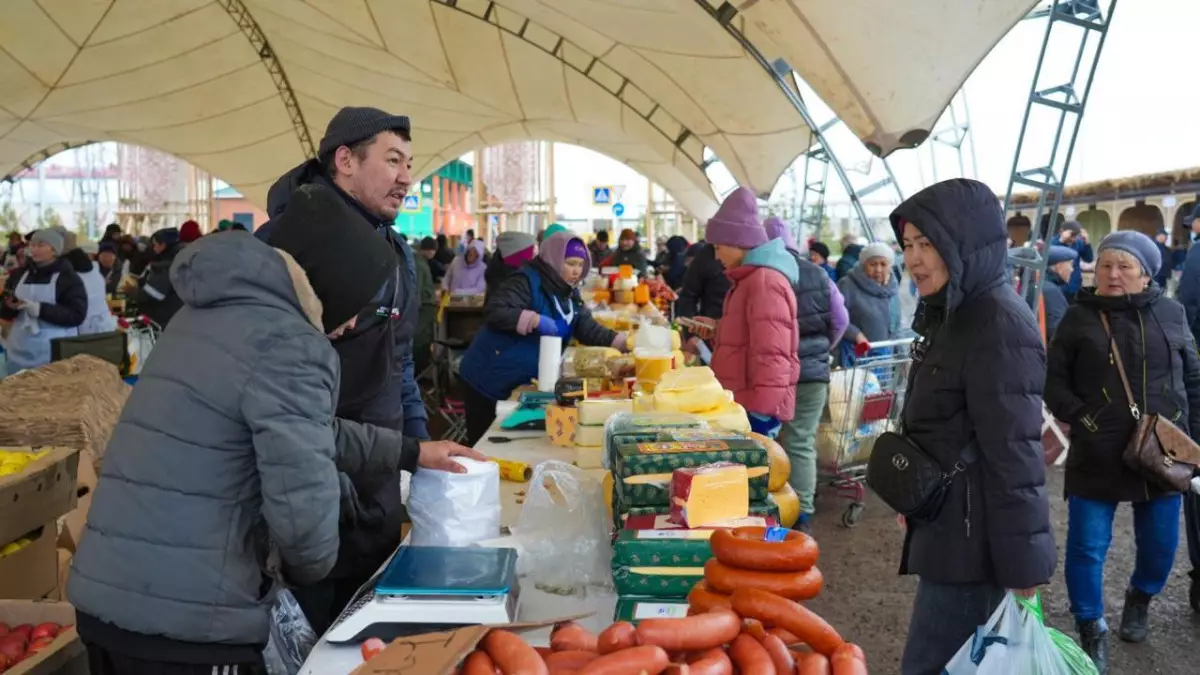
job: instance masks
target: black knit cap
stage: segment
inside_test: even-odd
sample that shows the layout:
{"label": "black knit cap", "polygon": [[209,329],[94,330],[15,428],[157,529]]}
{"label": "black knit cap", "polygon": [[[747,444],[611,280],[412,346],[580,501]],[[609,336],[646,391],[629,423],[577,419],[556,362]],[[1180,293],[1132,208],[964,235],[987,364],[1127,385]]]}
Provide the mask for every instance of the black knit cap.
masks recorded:
{"label": "black knit cap", "polygon": [[322,322],[326,333],[330,333],[367,307],[380,289],[391,277],[398,264],[396,255],[387,239],[381,236],[362,216],[331,189],[315,184],[305,184],[294,191],[286,208],[274,221],[276,225],[268,240],[269,244],[290,254],[305,272],[323,307]]}
{"label": "black knit cap", "polygon": [[406,135],[411,134],[411,123],[407,116],[389,114],[376,108],[368,107],[342,107],[329,122],[318,149],[318,156],[324,159],[343,145],[348,146],[386,131],[401,131]]}
{"label": "black knit cap", "polygon": [[421,239],[420,244],[420,250],[425,250],[436,251],[438,248],[437,240],[432,237],[427,236]]}

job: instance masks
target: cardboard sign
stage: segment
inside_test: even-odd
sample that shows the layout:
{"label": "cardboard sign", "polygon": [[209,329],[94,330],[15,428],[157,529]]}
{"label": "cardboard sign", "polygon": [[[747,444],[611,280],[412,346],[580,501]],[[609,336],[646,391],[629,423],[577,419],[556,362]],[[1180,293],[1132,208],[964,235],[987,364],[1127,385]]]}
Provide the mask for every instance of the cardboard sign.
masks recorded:
{"label": "cardboard sign", "polygon": [[395,640],[382,652],[353,671],[350,675],[452,675],[459,664],[476,646],[491,629],[496,628],[517,632],[547,627],[557,623],[582,619],[592,615],[588,613],[536,622],[521,622],[498,626],[468,626],[452,631],[430,633],[399,638]]}

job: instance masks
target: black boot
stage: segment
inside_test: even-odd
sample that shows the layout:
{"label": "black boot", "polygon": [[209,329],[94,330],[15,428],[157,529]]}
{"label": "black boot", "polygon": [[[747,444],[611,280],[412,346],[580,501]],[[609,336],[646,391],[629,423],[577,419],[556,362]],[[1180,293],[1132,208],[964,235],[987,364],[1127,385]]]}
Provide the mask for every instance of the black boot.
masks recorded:
{"label": "black boot", "polygon": [[1141,643],[1146,639],[1148,632],[1148,608],[1152,597],[1135,588],[1129,587],[1125,593],[1125,601],[1119,631],[1119,637],[1124,641],[1134,643]]}
{"label": "black boot", "polygon": [[1088,621],[1077,621],[1076,627],[1080,638],[1080,643],[1083,650],[1096,665],[1099,675],[1107,675],[1108,667],[1108,632],[1102,620],[1092,620]]}
{"label": "black boot", "polygon": [[1194,612],[1200,613],[1200,570],[1193,570],[1188,574],[1191,578],[1189,592],[1189,603]]}

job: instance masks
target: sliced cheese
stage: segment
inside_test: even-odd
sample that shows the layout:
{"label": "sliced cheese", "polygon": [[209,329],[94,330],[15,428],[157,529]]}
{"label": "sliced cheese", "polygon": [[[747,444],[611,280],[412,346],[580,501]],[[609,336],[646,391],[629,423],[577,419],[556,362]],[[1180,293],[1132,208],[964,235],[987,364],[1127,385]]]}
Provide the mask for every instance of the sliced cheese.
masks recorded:
{"label": "sliced cheese", "polygon": [[585,399],[578,403],[579,424],[587,426],[603,425],[612,415],[620,413],[633,413],[633,401],[629,399],[597,399]]}
{"label": "sliced cheese", "polygon": [[581,447],[599,447],[603,445],[605,427],[603,425],[595,426],[587,426],[581,424],[575,427],[575,445]]}
{"label": "sliced cheese", "polygon": [[709,526],[749,516],[749,496],[748,473],[745,465],[722,463],[693,468],[679,469],[675,471],[671,487],[671,510],[672,520],[690,528]]}

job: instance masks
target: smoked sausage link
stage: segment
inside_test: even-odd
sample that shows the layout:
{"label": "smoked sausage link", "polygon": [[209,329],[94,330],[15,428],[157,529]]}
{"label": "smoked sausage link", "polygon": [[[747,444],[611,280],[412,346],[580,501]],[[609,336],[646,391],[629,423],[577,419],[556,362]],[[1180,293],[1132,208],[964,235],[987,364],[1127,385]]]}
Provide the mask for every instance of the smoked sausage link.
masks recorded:
{"label": "smoked sausage link", "polygon": [[637,632],[632,623],[621,621],[613,624],[600,633],[598,640],[598,650],[601,655],[611,653],[637,645]]}
{"label": "smoked sausage link", "polygon": [[481,642],[482,648],[490,657],[503,675],[548,675],[549,670],[541,655],[517,635],[509,631],[494,629],[487,634]]}
{"label": "smoked sausage link", "polygon": [[764,541],[766,527],[740,527],[732,530],[717,529],[710,538],[710,545],[715,558],[726,565],[740,569],[766,571],[787,572],[805,571],[815,565],[819,556],[819,548],[816,541],[809,535],[796,531],[789,531],[782,542]]}
{"label": "smoked sausage link", "polygon": [[755,638],[748,634],[742,633],[736,637],[730,645],[729,652],[731,659],[737,667],[740,675],[776,675],[776,670],[770,656],[766,650]]}
{"label": "smoked sausage link", "polygon": [[461,675],[495,675],[496,671],[496,667],[493,661],[487,653],[482,651],[477,650],[470,653],[463,663],[461,671]]}
{"label": "smoked sausage link", "polygon": [[705,565],[705,581],[708,588],[721,593],[731,593],[737,589],[750,588],[768,591],[792,600],[805,600],[815,598],[823,588],[823,577],[818,568],[814,566],[802,572],[772,572],[733,568],[715,559],[710,559]]}
{"label": "smoked sausage link", "polygon": [[729,610],[717,610],[712,612],[681,618],[645,619],[637,627],[638,644],[643,645],[656,645],[670,652],[689,651],[699,651],[727,644],[737,636],[742,627],[741,617]]}
{"label": "smoked sausage link", "polygon": [[796,672],[797,675],[831,675],[831,665],[827,657],[818,653],[810,653],[805,655],[802,659],[798,661]]}
{"label": "smoked sausage link", "polygon": [[643,645],[622,650],[602,656],[590,662],[577,671],[577,675],[659,675],[670,665],[668,654],[662,648],[651,645]]}
{"label": "smoked sausage link", "polygon": [[767,624],[785,629],[810,646],[814,651],[827,656],[831,655],[845,643],[834,628],[816,614],[799,604],[776,594],[752,588],[737,589],[730,598],[735,612],[744,617],[757,619]]}
{"label": "smoked sausage link", "polygon": [[696,613],[702,613],[718,609],[731,609],[729,594],[714,591],[703,579],[694,585],[687,597],[689,606]]}
{"label": "smoked sausage link", "polygon": [[830,659],[832,675],[867,675],[867,669],[864,661],[858,658],[857,654],[852,650],[848,650],[843,647],[838,650]]}
{"label": "smoked sausage link", "polygon": [[575,622],[566,622],[556,625],[550,636],[550,646],[555,651],[580,650],[597,651],[597,636],[593,634]]}
{"label": "smoked sausage link", "polygon": [[774,635],[768,634],[759,641],[768,653],[775,667],[777,673],[786,674],[794,673],[795,667],[795,661],[781,639]]}
{"label": "smoked sausage link", "polygon": [[555,652],[543,658],[551,674],[573,672],[600,656],[596,651],[576,650],[566,650]]}
{"label": "smoked sausage link", "polygon": [[733,665],[723,648],[717,647],[700,653],[696,656],[689,660],[686,671],[686,675],[733,675]]}

